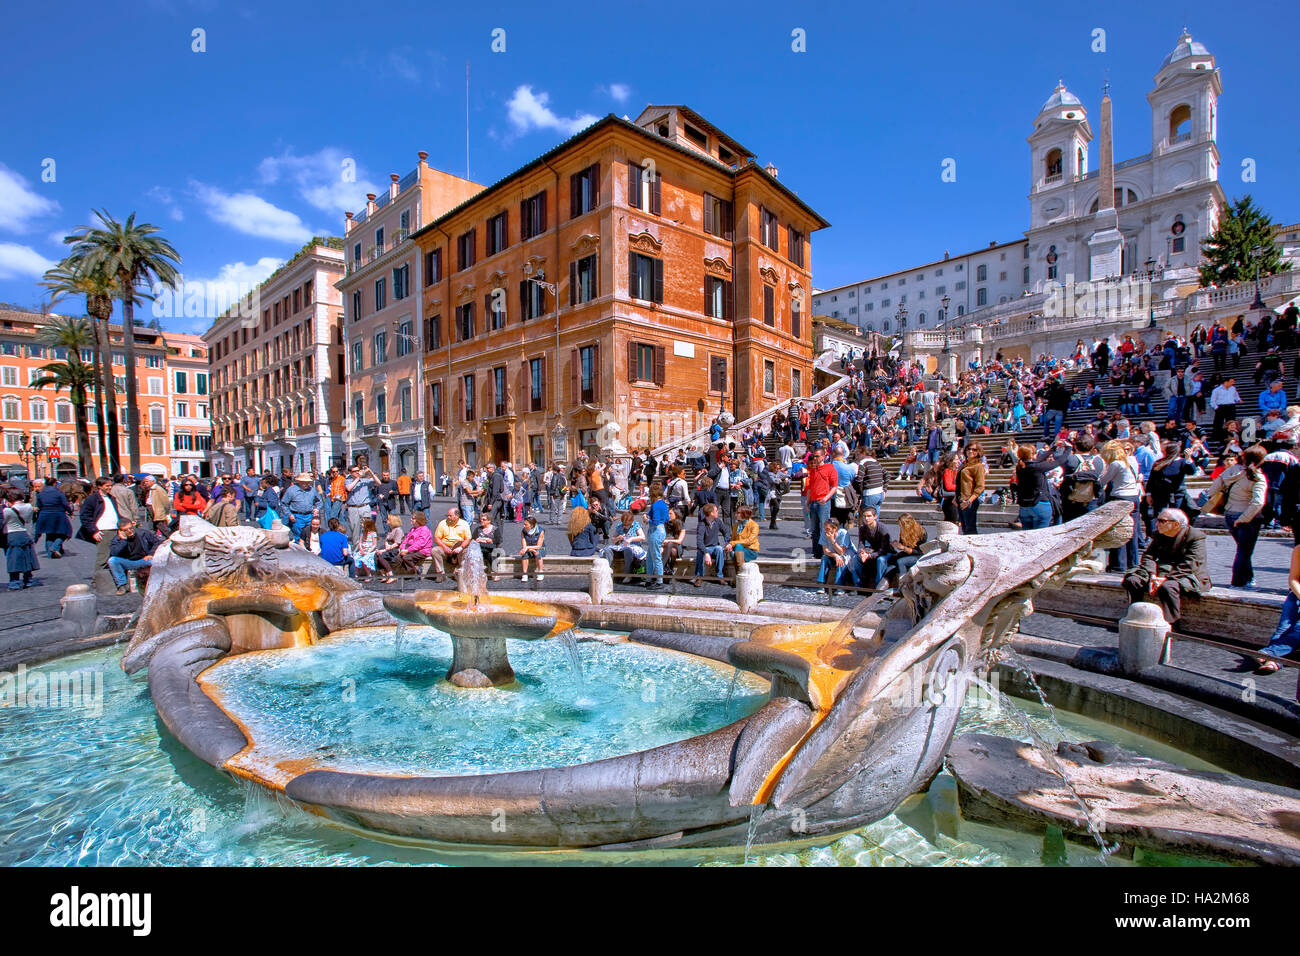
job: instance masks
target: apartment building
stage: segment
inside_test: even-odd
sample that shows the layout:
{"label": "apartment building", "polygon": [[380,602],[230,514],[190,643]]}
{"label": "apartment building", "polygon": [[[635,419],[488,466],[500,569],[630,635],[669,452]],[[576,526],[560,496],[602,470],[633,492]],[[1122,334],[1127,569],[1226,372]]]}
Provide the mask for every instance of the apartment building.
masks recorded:
{"label": "apartment building", "polygon": [[754,154],[684,105],[649,106],[632,122],[609,115],[417,231],[423,266],[425,421],[433,469],[456,468],[460,460],[569,461],[578,452],[654,445],[700,428],[724,408],[741,419],[812,387],[812,332],[810,318],[811,234],[828,223],[777,178],[777,168],[756,165]]}
{"label": "apartment building", "polygon": [[344,273],[343,239],[316,237],[238,304],[216,319],[202,337],[208,347],[215,468],[242,473],[248,466],[263,471],[322,469],[343,462],[344,375],[341,295],[335,285]]}
{"label": "apartment building", "polygon": [[211,477],[211,430],[208,347],[200,336],[180,333],[163,333],[168,349],[166,382],[169,390],[169,434],[170,474],[190,473],[203,477]]}
{"label": "apartment building", "polygon": [[421,371],[423,317],[420,298],[422,258],[410,234],[483,189],[482,185],[430,168],[425,151],[420,151],[416,167],[403,178],[391,173],[389,188],[384,195],[368,194],[362,214],[345,213],[344,249],[346,274],[338,284],[342,300],[347,403],[345,441],[349,461],[365,454],[370,462],[397,473],[403,468],[411,475],[426,468],[427,455]]}
{"label": "apartment building", "polygon": [[[49,472],[51,461],[46,453],[35,459],[34,451],[56,445],[60,452],[56,474],[73,475],[79,471],[73,405],[68,391],[55,391],[53,386],[36,389],[31,384],[45,374],[41,368],[48,363],[67,360],[67,349],[45,345],[41,340],[42,328],[54,315],[0,309],[0,429],[4,434],[0,452],[0,467],[25,467],[30,474]],[[140,418],[141,470],[158,475],[169,474],[171,464],[167,450],[169,419],[167,387],[168,347],[162,331],[156,326],[135,327],[135,370]],[[110,326],[110,355],[118,405],[119,434],[107,438],[117,442],[122,468],[128,467],[131,437],[126,431],[126,361],[121,324]],[[99,414],[93,391],[87,390],[87,409],[93,470],[97,475],[108,470],[99,455],[97,420]],[[81,357],[88,365],[95,359],[92,348],[84,348]]]}

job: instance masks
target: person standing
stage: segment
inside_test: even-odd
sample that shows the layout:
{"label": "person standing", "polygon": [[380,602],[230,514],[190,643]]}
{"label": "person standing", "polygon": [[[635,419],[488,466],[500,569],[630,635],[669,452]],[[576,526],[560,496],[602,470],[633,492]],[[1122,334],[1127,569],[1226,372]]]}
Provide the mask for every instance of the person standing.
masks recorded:
{"label": "person standing", "polygon": [[72,535],[70,520],[72,508],[65,494],[51,479],[36,496],[35,505],[38,510],[34,530],[34,536],[44,535],[44,547],[47,557],[58,559],[63,557],[63,542]]}
{"label": "person standing", "polygon": [[32,579],[32,573],[40,568],[34,549],[35,536],[33,527],[34,507],[24,500],[23,492],[15,488],[10,488],[5,496],[5,503],[0,506],[0,519],[6,535],[6,563],[9,574],[9,590],[19,590],[40,584]]}
{"label": "person standing", "polygon": [[1237,546],[1232,568],[1231,587],[1253,589],[1255,585],[1252,559],[1263,519],[1263,512],[1267,499],[1267,482],[1260,468],[1268,452],[1263,446],[1253,445],[1244,451],[1241,463],[1228,468],[1215,478],[1209,490],[1210,498],[1221,492],[1224,496],[1224,511],[1225,525]]}
{"label": "person standing", "polygon": [[291,521],[291,537],[295,539],[301,535],[302,531],[310,522],[312,517],[321,515],[323,503],[319,490],[315,487],[312,474],[302,471],[294,478],[294,483],[281,492],[282,513],[287,513]]}
{"label": "person standing", "polygon": [[958,475],[958,487],[957,502],[962,534],[978,534],[977,518],[979,505],[984,491],[987,469],[983,460],[982,448],[978,442],[970,441],[966,449],[966,460]]}
{"label": "person standing", "polygon": [[1236,418],[1238,405],[1241,399],[1235,384],[1235,378],[1230,376],[1212,391],[1209,404],[1214,413],[1212,432],[1212,439],[1218,441],[1224,437],[1226,423]]}
{"label": "person standing", "polygon": [[[1287,658],[1300,648],[1300,547],[1294,547],[1290,555],[1287,595],[1280,613],[1279,623],[1260,653],[1277,658]],[[1256,657],[1257,666],[1255,673],[1265,675],[1277,672],[1282,667],[1277,661]]]}
{"label": "person standing", "polygon": [[243,493],[242,498],[244,520],[250,522],[255,519],[255,509],[256,501],[260,488],[260,479],[256,476],[254,468],[248,467],[245,476],[239,482]]}
{"label": "person standing", "polygon": [[111,491],[113,483],[109,477],[96,478],[93,491],[83,502],[79,516],[80,527],[78,535],[83,540],[97,544],[93,575],[98,579],[102,570],[105,582],[110,580],[107,564],[112,539],[118,528],[119,518]]}
{"label": "person standing", "polygon": [[373,487],[373,496],[377,521],[377,526],[386,526],[388,516],[396,512],[398,495],[397,484],[391,477],[389,471],[385,470],[381,472],[381,480]]}
{"label": "person standing", "polygon": [[347,515],[351,542],[358,543],[361,539],[364,519],[372,515],[371,498],[376,479],[372,470],[367,466],[364,470],[355,463],[350,469],[344,484],[347,495]]}
{"label": "person standing", "polygon": [[412,479],[408,474],[406,469],[402,467],[396,480],[397,504],[400,515],[404,516],[410,513],[412,504]]}
{"label": "person standing", "polygon": [[813,534],[813,555],[819,561],[822,557],[822,538],[825,524],[830,515],[831,503],[838,485],[839,476],[837,470],[825,460],[823,450],[819,447],[809,453],[807,471],[804,482],[803,493],[805,508]]}
{"label": "person standing", "polygon": [[666,525],[670,516],[668,505],[663,499],[663,487],[660,481],[654,481],[649,488],[649,506],[647,510],[647,577],[645,586],[649,589],[660,589],[664,587],[663,576],[664,571],[662,550],[666,535]]}
{"label": "person standing", "polygon": [[434,490],[433,485],[426,480],[425,473],[421,471],[416,473],[410,490],[411,506],[414,513],[422,513],[426,516],[431,507]]}
{"label": "person standing", "polygon": [[560,525],[563,512],[565,495],[567,491],[567,484],[563,470],[560,464],[556,461],[553,465],[546,484],[551,523],[556,526]]}
{"label": "person standing", "polygon": [[144,503],[145,527],[161,536],[170,524],[171,512],[171,498],[153,476],[147,476],[142,482],[145,493]]}
{"label": "person standing", "polygon": [[1138,464],[1122,441],[1112,440],[1103,445],[1101,455],[1106,465],[1100,479],[1100,484],[1103,500],[1107,502],[1118,500],[1129,502],[1132,506],[1133,529],[1129,540],[1123,547],[1108,549],[1108,571],[1124,573],[1137,566],[1140,555],[1142,536],[1138,506],[1144,492]]}
{"label": "person standing", "polygon": [[110,491],[119,516],[124,519],[138,520],[139,514],[139,507],[133,486],[134,478],[115,473]]}

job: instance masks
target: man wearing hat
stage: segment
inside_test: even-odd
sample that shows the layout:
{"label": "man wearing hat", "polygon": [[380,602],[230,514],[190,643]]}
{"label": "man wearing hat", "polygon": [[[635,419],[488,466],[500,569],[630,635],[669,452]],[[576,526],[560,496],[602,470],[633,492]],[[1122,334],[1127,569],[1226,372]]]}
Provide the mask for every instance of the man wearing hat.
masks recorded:
{"label": "man wearing hat", "polygon": [[292,485],[281,491],[281,506],[290,515],[292,522],[291,537],[297,541],[313,516],[320,516],[323,503],[319,490],[315,487],[313,476],[307,472],[301,472],[296,476]]}

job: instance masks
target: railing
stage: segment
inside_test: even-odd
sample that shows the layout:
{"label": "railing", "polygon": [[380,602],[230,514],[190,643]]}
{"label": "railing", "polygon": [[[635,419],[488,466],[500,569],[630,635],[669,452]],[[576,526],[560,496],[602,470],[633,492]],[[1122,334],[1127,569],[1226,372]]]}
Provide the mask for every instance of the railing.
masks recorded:
{"label": "railing", "polygon": [[[829,396],[844,385],[848,378],[846,374],[835,369],[832,364],[840,356],[833,350],[828,350],[817,357],[814,361],[814,369],[820,369],[836,376],[837,380],[825,388],[809,396],[794,397],[783,401],[763,412],[730,426],[731,431],[747,428],[769,419],[777,413],[788,409],[796,402],[802,403],[806,402],[814,404],[821,399]],[[688,447],[708,436],[711,424],[685,436],[652,449],[651,454],[656,457]]]}

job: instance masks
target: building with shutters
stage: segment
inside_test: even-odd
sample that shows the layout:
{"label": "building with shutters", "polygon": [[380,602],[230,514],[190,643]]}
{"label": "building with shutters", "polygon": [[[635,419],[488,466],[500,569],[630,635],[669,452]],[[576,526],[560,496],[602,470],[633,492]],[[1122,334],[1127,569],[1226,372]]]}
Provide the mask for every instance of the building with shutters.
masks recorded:
{"label": "building with shutters", "polygon": [[425,260],[411,236],[419,228],[484,188],[480,185],[429,167],[426,152],[420,151],[417,166],[403,178],[391,173],[389,188],[383,195],[367,194],[364,212],[345,214],[344,235],[345,275],[338,285],[342,298],[347,403],[344,438],[349,462],[364,454],[377,471],[389,468],[396,476],[403,468],[411,475],[426,468],[427,455],[421,371],[423,317],[420,290],[424,285],[424,268],[437,269],[438,263]]}
{"label": "building with shutters", "polygon": [[741,420],[791,395],[809,394],[812,384],[812,331],[809,316],[811,234],[828,224],[741,145],[685,106],[648,106],[635,121],[606,117],[423,227],[413,236],[430,268],[423,270],[425,421],[432,470],[454,469],[462,462],[571,460],[578,450],[651,447],[703,427],[724,408]]}
{"label": "building with shutters", "polygon": [[205,477],[211,477],[211,428],[208,347],[199,335],[165,332],[164,339],[168,348],[166,382],[169,394],[167,447],[170,455],[169,474],[178,475],[187,473]]}
{"label": "building with shutters", "polygon": [[344,376],[342,309],[337,283],[344,274],[342,239],[316,237],[242,300],[217,318],[202,337],[209,349],[214,468],[242,475],[249,466],[258,471],[323,470],[334,464],[343,464]]}

